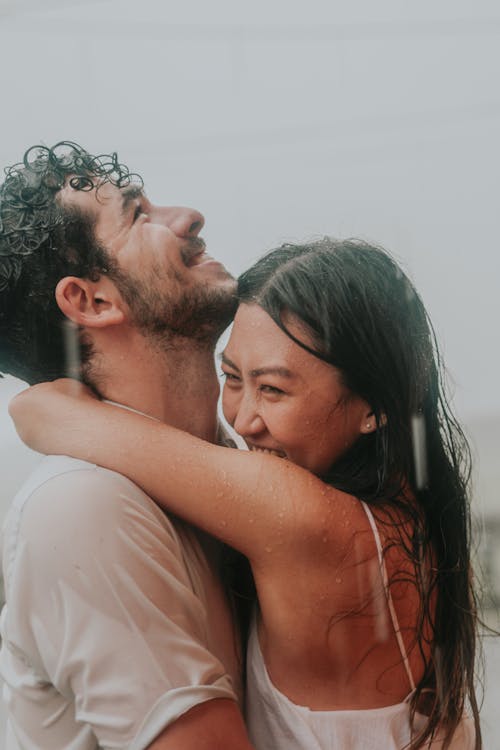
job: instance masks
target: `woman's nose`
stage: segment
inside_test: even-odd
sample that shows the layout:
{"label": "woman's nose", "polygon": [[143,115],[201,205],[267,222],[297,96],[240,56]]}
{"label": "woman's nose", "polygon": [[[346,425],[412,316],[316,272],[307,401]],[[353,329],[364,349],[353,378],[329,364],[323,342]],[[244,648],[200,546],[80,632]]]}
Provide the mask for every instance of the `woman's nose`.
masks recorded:
{"label": "woman's nose", "polygon": [[241,403],[236,415],[233,425],[234,430],[243,437],[247,437],[258,434],[264,430],[264,423],[259,413],[254,404],[244,399]]}

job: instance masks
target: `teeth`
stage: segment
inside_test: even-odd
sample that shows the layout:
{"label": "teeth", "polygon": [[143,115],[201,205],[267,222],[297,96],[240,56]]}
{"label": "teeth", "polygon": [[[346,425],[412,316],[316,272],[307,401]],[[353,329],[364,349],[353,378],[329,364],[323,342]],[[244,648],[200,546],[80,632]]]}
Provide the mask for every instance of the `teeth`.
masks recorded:
{"label": "teeth", "polygon": [[283,452],[266,448],[257,447],[255,446],[251,446],[250,449],[251,452],[260,452],[265,454],[274,455],[281,458],[285,458],[285,454]]}

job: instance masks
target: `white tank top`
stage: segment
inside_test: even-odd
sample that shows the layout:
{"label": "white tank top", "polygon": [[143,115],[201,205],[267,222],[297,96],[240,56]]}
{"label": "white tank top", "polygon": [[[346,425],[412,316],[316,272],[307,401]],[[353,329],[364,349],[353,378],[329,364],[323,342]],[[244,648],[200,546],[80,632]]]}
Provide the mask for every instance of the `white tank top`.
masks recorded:
{"label": "white tank top", "polygon": [[[403,750],[413,737],[410,728],[410,695],[401,703],[385,707],[369,709],[317,711],[295,704],[275,687],[270,680],[264,661],[258,638],[256,619],[254,617],[248,642],[247,669],[246,722],[251,742],[257,750]],[[380,569],[384,584],[389,611],[405,668],[413,691],[415,685],[390,592],[380,538],[372,513],[366,504],[362,503],[371,526],[377,547]],[[474,750],[474,732],[472,720],[464,717],[453,738],[450,750]],[[414,731],[418,733],[425,726],[427,718],[417,713],[414,718]],[[441,741],[435,740],[425,747],[436,750],[442,747]]]}

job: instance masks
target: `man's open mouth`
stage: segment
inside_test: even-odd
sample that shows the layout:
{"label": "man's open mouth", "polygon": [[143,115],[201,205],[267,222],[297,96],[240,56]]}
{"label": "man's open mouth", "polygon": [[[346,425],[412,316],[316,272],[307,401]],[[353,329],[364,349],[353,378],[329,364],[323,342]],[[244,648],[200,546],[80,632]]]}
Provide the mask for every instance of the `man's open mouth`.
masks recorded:
{"label": "man's open mouth", "polygon": [[204,240],[200,238],[193,238],[186,241],[181,248],[180,252],[183,263],[187,268],[198,264],[206,250],[206,246]]}

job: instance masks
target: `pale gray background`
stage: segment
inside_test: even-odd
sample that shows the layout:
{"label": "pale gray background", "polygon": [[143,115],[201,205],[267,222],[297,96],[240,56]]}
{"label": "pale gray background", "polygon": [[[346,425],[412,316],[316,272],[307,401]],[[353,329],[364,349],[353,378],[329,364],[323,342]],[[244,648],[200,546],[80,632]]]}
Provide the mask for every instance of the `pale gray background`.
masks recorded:
{"label": "pale gray background", "polygon": [[[490,520],[500,515],[498,503],[500,407],[498,383],[500,300],[499,296],[500,70],[500,8],[498,0],[343,1],[201,0],[86,0],[0,0],[0,166],[19,160],[28,145],[73,139],[95,152],[117,150],[124,161],[142,173],[153,201],[197,206],[208,218],[204,234],[210,250],[237,274],[266,249],[286,240],[298,240],[326,233],[372,239],[394,252],[415,280],[434,321],[453,380],[455,406],[473,440],[476,456],[476,513]],[[0,383],[1,515],[35,457],[19,445],[6,414],[6,401],[21,385],[8,378]],[[498,671],[490,667],[486,692],[493,722],[493,695],[498,696]],[[488,553],[495,586],[500,587],[500,561],[491,542]],[[500,748],[492,733],[487,747]]]}

